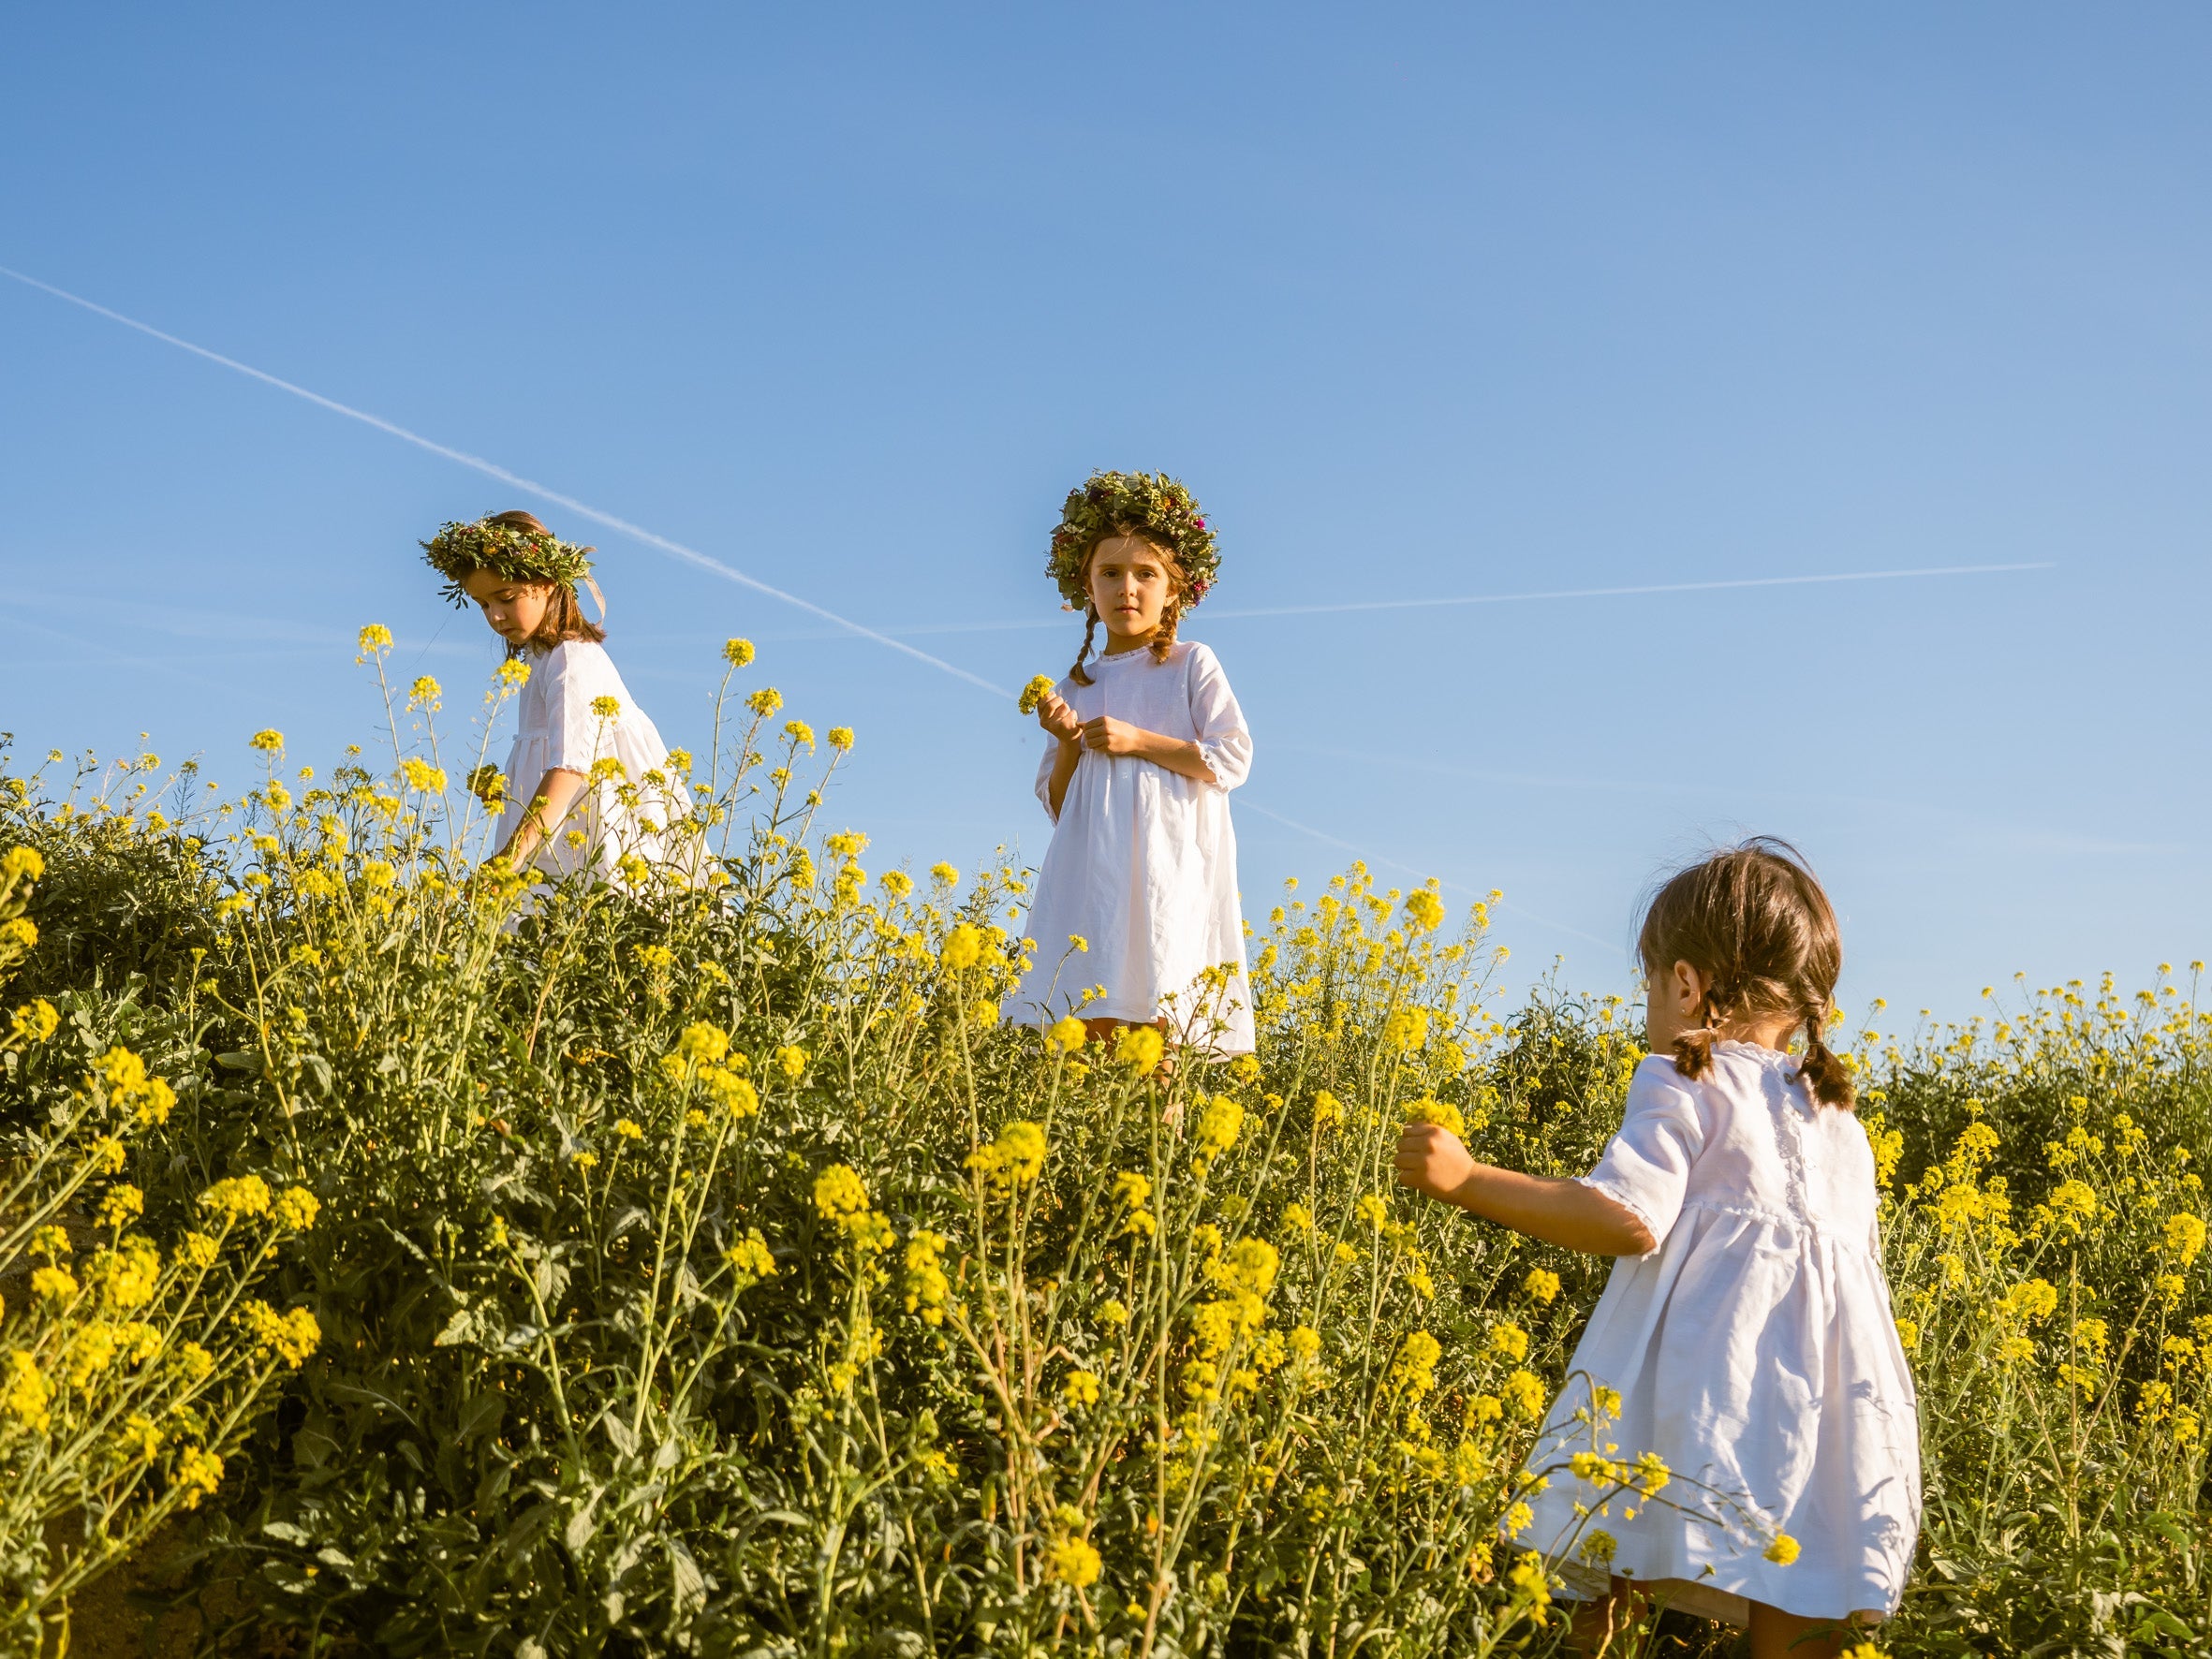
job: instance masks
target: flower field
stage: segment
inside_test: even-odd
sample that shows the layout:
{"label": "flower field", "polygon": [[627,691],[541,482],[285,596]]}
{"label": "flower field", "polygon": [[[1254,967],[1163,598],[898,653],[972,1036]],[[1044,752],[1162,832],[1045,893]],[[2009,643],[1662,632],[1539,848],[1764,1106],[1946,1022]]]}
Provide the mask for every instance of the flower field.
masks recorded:
{"label": "flower field", "polygon": [[[1606,1270],[1394,1190],[1389,1149],[1409,1115],[1460,1126],[1480,1157],[1551,1174],[1586,1169],[1616,1123],[1641,1022],[1616,997],[1498,998],[1486,907],[1452,915],[1434,888],[1385,892],[1358,865],[1251,918],[1261,1054],[1233,1064],[1004,1025],[997,1002],[1020,966],[1021,870],[868,871],[865,836],[826,824],[827,788],[854,735],[789,720],[732,643],[729,694],[702,752],[623,786],[700,838],[705,877],[535,896],[484,857],[486,732],[517,679],[497,677],[472,719],[447,719],[435,683],[392,688],[376,752],[307,769],[261,733],[259,784],[228,802],[154,757],[0,771],[0,1126],[7,1138],[0,1246],[0,1610],[10,1652],[60,1641],[80,1589],[108,1572],[176,1603],[170,1639],[232,1652],[899,1656],[936,1652],[1374,1656],[1551,1652],[1564,1624],[1544,1564],[1513,1540],[1524,1453]],[[1864,1114],[1888,1186],[1884,1246],[1922,1394],[1928,1508],[1914,1587],[1880,1645],[1893,1653],[2202,1652],[2212,1646],[2212,1533],[2203,1494],[2212,1328],[2199,1169],[2212,1151],[2211,1014],[2164,971],[2150,991],[2011,988],[1969,1026],[1855,1038]],[[1594,1510],[1579,1549],[1602,1561],[1612,1505],[1729,1505],[1610,1440],[1594,1397],[1585,1454],[1534,1477],[1583,1483]],[[1726,1652],[1724,1634],[1671,1620],[1652,1651]],[[1079,948],[1044,940],[1069,985],[1084,984]]]}

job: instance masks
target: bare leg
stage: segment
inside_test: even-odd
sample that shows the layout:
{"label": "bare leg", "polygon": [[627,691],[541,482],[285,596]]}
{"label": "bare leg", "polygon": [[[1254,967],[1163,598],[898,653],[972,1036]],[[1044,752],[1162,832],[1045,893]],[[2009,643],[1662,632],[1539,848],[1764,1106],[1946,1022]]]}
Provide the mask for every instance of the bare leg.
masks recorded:
{"label": "bare leg", "polygon": [[1639,1626],[1648,1622],[1652,1605],[1648,1593],[1634,1588],[1626,1578],[1612,1577],[1610,1593],[1602,1600],[1579,1602],[1570,1621],[1570,1639],[1576,1652],[1592,1659],[1610,1654],[1615,1659],[1623,1659],[1638,1648]]}
{"label": "bare leg", "polygon": [[1790,1614],[1765,1604],[1752,1602],[1749,1628],[1751,1659],[1839,1659],[1847,1648],[1869,1638],[1865,1625],[1852,1622],[1808,1618]]}

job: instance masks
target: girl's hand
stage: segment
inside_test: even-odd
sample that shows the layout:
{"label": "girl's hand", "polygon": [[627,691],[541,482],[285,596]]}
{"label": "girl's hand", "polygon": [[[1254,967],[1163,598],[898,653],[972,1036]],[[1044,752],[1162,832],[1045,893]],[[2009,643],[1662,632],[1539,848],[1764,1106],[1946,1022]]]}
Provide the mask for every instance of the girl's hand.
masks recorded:
{"label": "girl's hand", "polygon": [[1444,1201],[1454,1201],[1480,1167],[1458,1138],[1437,1124],[1408,1122],[1401,1131],[1394,1156],[1395,1177],[1400,1183]]}
{"label": "girl's hand", "polygon": [[1080,726],[1081,742],[1084,748],[1113,756],[1128,756],[1141,753],[1141,741],[1151,734],[1127,722],[1102,715]]}
{"label": "girl's hand", "polygon": [[1037,711],[1039,721],[1043,729],[1063,743],[1080,741],[1083,727],[1070,706],[1055,693],[1048,693],[1039,703]]}

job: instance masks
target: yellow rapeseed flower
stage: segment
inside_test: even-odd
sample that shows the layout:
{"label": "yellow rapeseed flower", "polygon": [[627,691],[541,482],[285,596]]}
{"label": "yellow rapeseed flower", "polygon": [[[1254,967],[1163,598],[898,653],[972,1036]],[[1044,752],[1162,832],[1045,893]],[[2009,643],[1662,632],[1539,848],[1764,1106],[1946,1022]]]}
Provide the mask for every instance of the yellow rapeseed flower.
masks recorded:
{"label": "yellow rapeseed flower", "polygon": [[751,641],[740,638],[733,638],[727,640],[722,653],[725,662],[731,668],[745,668],[755,658],[755,651]]}
{"label": "yellow rapeseed flower", "polygon": [[1115,1060],[1140,1074],[1151,1072],[1158,1067],[1164,1050],[1164,1041],[1159,1031],[1151,1025],[1128,1026],[1120,1032],[1116,1041]]}

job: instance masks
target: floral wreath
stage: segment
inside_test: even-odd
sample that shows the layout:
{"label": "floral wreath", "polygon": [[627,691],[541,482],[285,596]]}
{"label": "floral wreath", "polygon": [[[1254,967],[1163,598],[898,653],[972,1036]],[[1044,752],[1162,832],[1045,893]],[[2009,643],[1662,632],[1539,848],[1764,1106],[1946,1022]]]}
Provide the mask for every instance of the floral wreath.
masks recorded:
{"label": "floral wreath", "polygon": [[431,540],[420,543],[428,564],[447,580],[440,591],[457,608],[469,602],[462,580],[474,570],[489,569],[506,580],[574,585],[581,582],[597,590],[589,576],[593,548],[564,542],[547,533],[485,520],[470,523],[447,522]]}
{"label": "floral wreath", "polygon": [[1196,500],[1180,481],[1160,474],[1095,471],[1084,487],[1069,492],[1060,522],[1053,534],[1047,569],[1071,609],[1083,609],[1090,601],[1084,580],[1084,563],[1100,540],[1117,532],[1135,532],[1158,538],[1171,550],[1187,580],[1182,598],[1186,608],[1199,604],[1217,578],[1219,560],[1217,539]]}

